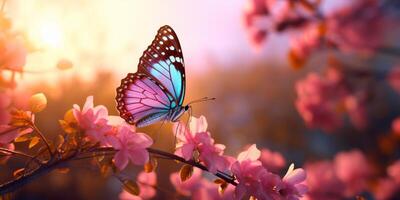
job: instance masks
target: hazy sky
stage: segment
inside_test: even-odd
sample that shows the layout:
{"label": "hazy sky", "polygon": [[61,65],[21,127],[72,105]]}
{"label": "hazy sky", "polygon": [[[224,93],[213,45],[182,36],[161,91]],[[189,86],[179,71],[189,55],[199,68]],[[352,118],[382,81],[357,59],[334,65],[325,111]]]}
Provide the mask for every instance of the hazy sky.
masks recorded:
{"label": "hazy sky", "polygon": [[[139,57],[155,36],[157,30],[161,25],[169,24],[174,28],[180,39],[184,54],[187,69],[193,72],[202,69],[208,69],[208,63],[215,62],[227,67],[236,62],[244,62],[256,59],[263,59],[274,58],[277,54],[272,45],[268,45],[261,53],[256,53],[251,47],[241,21],[241,14],[245,0],[218,1],[214,0],[191,1],[185,0],[154,0],[150,1],[128,0],[113,1],[107,0],[96,0],[74,1],[67,0],[55,1],[51,0],[31,1],[9,1],[6,8],[6,13],[14,19],[15,28],[26,32],[33,42],[43,47],[43,51],[29,56],[27,69],[35,70],[52,68],[58,59],[65,57],[73,61],[76,67],[73,71],[90,76],[89,72],[100,66],[110,68],[120,76],[128,72],[135,71]],[[53,77],[57,76],[47,75]]]}

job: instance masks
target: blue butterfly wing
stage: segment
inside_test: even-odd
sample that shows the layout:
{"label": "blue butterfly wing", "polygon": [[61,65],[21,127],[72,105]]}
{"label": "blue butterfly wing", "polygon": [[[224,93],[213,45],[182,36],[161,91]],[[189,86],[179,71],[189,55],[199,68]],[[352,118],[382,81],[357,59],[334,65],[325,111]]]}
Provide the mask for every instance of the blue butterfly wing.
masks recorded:
{"label": "blue butterfly wing", "polygon": [[167,25],[160,28],[155,38],[150,46],[144,51],[142,56],[139,61],[138,72],[146,74],[156,80],[158,83],[166,88],[167,94],[173,101],[171,108],[182,105],[185,94],[185,75],[184,60],[180,44],[177,36],[173,29]]}
{"label": "blue butterfly wing", "polygon": [[121,86],[117,88],[117,108],[122,118],[129,123],[141,127],[166,119],[170,111],[172,102],[164,90],[161,89],[162,86],[158,84],[155,80],[145,74],[137,73],[134,74],[130,73],[125,78],[121,80]]}

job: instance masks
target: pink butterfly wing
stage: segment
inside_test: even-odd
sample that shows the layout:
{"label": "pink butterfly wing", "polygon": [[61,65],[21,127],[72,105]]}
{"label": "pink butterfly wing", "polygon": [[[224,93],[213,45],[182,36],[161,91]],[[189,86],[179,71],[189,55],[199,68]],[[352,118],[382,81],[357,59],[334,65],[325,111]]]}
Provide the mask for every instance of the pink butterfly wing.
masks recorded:
{"label": "pink butterfly wing", "polygon": [[120,116],[125,119],[128,123],[133,124],[139,127],[150,124],[163,119],[168,115],[171,105],[171,101],[164,91],[162,86],[152,79],[144,74],[136,73],[135,74],[129,73],[125,78],[121,80],[121,86],[117,88],[117,108],[120,113]]}

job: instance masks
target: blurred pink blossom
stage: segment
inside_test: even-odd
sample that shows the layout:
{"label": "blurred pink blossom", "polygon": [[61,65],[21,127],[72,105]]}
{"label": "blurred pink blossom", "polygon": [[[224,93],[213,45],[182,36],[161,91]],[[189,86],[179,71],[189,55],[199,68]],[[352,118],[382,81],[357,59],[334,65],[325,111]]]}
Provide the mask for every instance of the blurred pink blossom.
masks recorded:
{"label": "blurred pink blossom", "polygon": [[108,125],[108,111],[106,107],[101,105],[94,107],[93,102],[93,96],[88,96],[82,110],[80,109],[79,105],[73,104],[73,114],[78,123],[79,127],[83,130],[90,140],[96,142],[100,142],[105,145],[107,142],[106,134],[112,130],[112,126]]}
{"label": "blurred pink blossom", "polygon": [[334,161],[334,165],[337,176],[345,185],[345,196],[349,197],[353,196],[361,192],[366,189],[368,180],[371,176],[373,172],[367,160],[362,152],[358,150],[351,150],[353,151],[342,152],[338,153],[335,157]]}
{"label": "blurred pink blossom", "polygon": [[122,126],[118,128],[118,132],[116,136],[109,136],[108,139],[109,144],[115,149],[118,150],[114,157],[114,161],[116,166],[119,170],[123,170],[127,165],[130,160],[133,164],[140,165],[144,165],[149,159],[149,153],[147,150],[153,143],[152,139],[144,133],[139,133],[135,132],[131,127],[127,126]]}
{"label": "blurred pink blossom", "polygon": [[212,173],[216,173],[218,171],[224,171],[228,169],[231,163],[229,157],[223,155],[224,150],[225,146],[221,144],[214,144],[214,139],[212,139],[210,134],[207,130],[207,122],[205,117],[201,116],[200,118],[191,117],[188,130],[185,125],[181,123],[176,123],[174,126],[174,130],[177,130],[177,137],[179,142],[177,144],[175,154],[181,156],[187,160],[192,159],[194,151],[199,151],[199,159]]}
{"label": "blurred pink blossom", "polygon": [[187,196],[194,196],[198,191],[198,190],[202,188],[202,175],[201,177],[202,172],[199,168],[194,168],[192,176],[190,178],[183,182],[181,181],[180,176],[178,172],[172,173],[170,176],[170,180],[173,185],[178,192],[182,195]]}
{"label": "blurred pink blossom", "polygon": [[393,133],[397,134],[395,135],[400,135],[400,117],[395,118],[392,122],[392,129]]}
{"label": "blurred pink blossom", "polygon": [[324,79],[320,76],[314,73],[309,73],[305,80],[301,80],[296,83],[296,89],[298,97],[295,103],[296,107],[306,124],[311,127],[320,127],[325,130],[330,131],[340,126],[341,126],[342,122],[337,109],[339,107],[341,98],[344,96],[340,83],[335,80]]}
{"label": "blurred pink blossom", "polygon": [[262,163],[263,166],[269,171],[276,173],[280,171],[286,164],[285,158],[278,152],[275,152],[265,148],[261,149],[261,155],[259,159]]}
{"label": "blurred pink blossom", "polygon": [[3,33],[1,34],[0,35],[0,68],[10,69],[16,71],[22,71],[22,69],[26,62],[27,51],[20,41],[13,37],[7,36],[7,35]]}
{"label": "blurred pink blossom", "polygon": [[156,194],[156,190],[154,187],[157,183],[157,176],[155,172],[145,173],[147,172],[140,172],[137,178],[137,182],[139,187],[140,193],[137,197],[131,194],[124,190],[120,193],[119,198],[121,200],[145,200],[153,198]]}
{"label": "blurred pink blossom", "polygon": [[314,163],[310,163],[305,166],[305,169],[307,173],[307,186],[309,187],[309,191],[307,194],[305,199],[310,200],[317,200],[321,199],[328,200],[339,200],[344,199],[343,193],[345,186],[338,178],[334,169],[334,164],[330,161],[319,161]]}
{"label": "blurred pink blossom", "polygon": [[396,184],[392,179],[388,178],[382,178],[378,180],[377,186],[374,190],[373,193],[376,200],[387,200],[392,199],[392,196],[399,190],[400,186],[400,185]]}
{"label": "blurred pink blossom", "polygon": [[358,97],[355,95],[348,95],[345,99],[345,106],[348,113],[351,121],[354,126],[359,129],[362,129],[366,127],[367,123],[367,113],[364,98],[360,97]]}
{"label": "blurred pink blossom", "polygon": [[400,184],[400,160],[398,160],[387,168],[387,173],[389,176],[390,177],[398,184]]}
{"label": "blurred pink blossom", "polygon": [[291,52],[295,55],[297,59],[306,60],[316,49],[320,47],[321,43],[321,35],[319,25],[315,24],[311,24],[303,27],[301,32],[294,36],[290,37],[290,48]]}
{"label": "blurred pink blossom", "polygon": [[400,93],[400,66],[392,67],[388,74],[386,78],[386,79],[391,87],[397,92]]}
{"label": "blurred pink blossom", "polygon": [[[383,16],[379,8],[378,2],[374,0],[367,0],[363,1],[357,0],[350,0],[342,4],[342,9],[338,3],[333,12],[326,13],[327,31],[326,31],[328,40],[332,42],[338,46],[338,48],[344,51],[356,51],[369,53],[373,51],[382,44],[383,32]],[[329,0],[333,3],[334,0]]]}

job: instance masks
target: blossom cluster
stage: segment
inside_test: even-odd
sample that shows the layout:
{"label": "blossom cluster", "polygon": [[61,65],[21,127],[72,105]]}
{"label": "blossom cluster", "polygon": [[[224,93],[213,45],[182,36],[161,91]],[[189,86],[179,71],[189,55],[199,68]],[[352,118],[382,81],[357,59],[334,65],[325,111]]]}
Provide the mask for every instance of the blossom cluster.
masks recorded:
{"label": "blossom cluster", "polygon": [[400,162],[398,161],[394,163],[387,168],[387,175],[381,178],[374,169],[372,163],[368,161],[366,157],[360,150],[355,149],[349,151],[339,152],[332,161],[328,160],[325,160],[309,163],[304,166],[307,173],[307,184],[309,188],[309,191],[304,198],[309,200],[316,199],[344,199],[360,195],[365,192],[369,192],[374,195],[375,199],[380,200],[391,199],[400,189],[400,185],[398,181],[400,173]]}
{"label": "blossom cluster", "polygon": [[347,113],[352,123],[358,128],[364,128],[366,124],[365,96],[362,90],[358,91],[351,90],[348,86],[345,77],[338,69],[330,67],[324,77],[316,73],[309,73],[305,79],[297,82],[296,85],[297,98],[295,104],[298,111],[303,119],[309,127],[317,128],[321,128],[326,131],[332,131],[339,127],[343,124],[343,113]]}
{"label": "blossom cluster", "polygon": [[289,57],[293,65],[302,65],[307,58],[317,49],[326,46],[335,48],[345,52],[352,52],[371,53],[383,45],[383,27],[386,20],[383,14],[384,13],[377,0],[327,0],[317,1],[303,0],[299,1],[281,0],[248,0],[243,13],[244,24],[252,42],[258,50],[261,45],[267,38],[268,34],[287,32],[290,34],[290,48]]}

